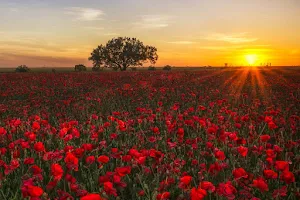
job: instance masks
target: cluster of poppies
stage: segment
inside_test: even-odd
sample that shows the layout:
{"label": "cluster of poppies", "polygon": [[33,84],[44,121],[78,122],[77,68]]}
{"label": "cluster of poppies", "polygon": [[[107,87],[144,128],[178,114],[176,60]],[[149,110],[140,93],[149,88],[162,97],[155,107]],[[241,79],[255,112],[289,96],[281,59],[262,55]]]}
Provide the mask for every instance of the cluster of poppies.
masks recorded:
{"label": "cluster of poppies", "polygon": [[0,199],[60,200],[143,199],[167,200],[238,199],[242,200],[285,199],[293,200],[300,199],[300,162],[299,97],[299,79],[293,69],[234,69],[212,70],[206,71],[177,71],[167,72],[161,71],[87,73],[55,73],[0,74]]}

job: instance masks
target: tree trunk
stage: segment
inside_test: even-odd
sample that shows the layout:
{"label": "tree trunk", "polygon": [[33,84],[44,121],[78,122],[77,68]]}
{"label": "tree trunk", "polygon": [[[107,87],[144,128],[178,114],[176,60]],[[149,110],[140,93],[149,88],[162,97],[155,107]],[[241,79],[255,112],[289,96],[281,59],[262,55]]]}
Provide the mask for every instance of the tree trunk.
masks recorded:
{"label": "tree trunk", "polygon": [[120,70],[125,71],[126,71],[127,67],[126,65],[123,65],[122,69]]}

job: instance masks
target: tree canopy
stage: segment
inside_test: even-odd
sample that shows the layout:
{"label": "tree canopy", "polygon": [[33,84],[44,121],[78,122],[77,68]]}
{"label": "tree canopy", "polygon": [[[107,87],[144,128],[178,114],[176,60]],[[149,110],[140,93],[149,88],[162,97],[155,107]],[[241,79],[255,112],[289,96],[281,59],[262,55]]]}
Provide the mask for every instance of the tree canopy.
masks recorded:
{"label": "tree canopy", "polygon": [[117,37],[119,38],[114,38],[108,41],[106,45],[100,45],[95,49],[92,52],[89,60],[93,61],[93,68],[99,68],[103,67],[110,68],[116,68],[122,70],[120,71],[124,71],[129,67],[142,66],[143,63],[150,62],[151,64],[155,64],[158,58],[157,51],[156,47],[145,45],[142,42],[135,38],[123,37]]}

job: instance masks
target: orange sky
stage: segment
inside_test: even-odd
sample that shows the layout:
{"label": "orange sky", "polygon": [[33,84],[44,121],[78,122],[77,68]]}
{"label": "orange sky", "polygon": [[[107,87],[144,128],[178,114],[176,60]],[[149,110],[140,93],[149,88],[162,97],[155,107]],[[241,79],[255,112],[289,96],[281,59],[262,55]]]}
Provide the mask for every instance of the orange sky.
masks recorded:
{"label": "orange sky", "polygon": [[1,0],[0,5],[0,67],[15,67],[23,63],[31,67],[70,67],[80,63],[92,66],[87,59],[92,49],[114,37],[123,36],[136,37],[146,44],[158,47],[159,60],[156,65],[160,66],[168,64],[176,66],[202,66],[206,65],[223,66],[225,62],[234,65],[258,65],[262,63],[272,63],[272,65],[300,65],[300,0],[294,0],[198,0],[154,0],[150,1],[142,0],[89,0],[85,1],[75,0]]}

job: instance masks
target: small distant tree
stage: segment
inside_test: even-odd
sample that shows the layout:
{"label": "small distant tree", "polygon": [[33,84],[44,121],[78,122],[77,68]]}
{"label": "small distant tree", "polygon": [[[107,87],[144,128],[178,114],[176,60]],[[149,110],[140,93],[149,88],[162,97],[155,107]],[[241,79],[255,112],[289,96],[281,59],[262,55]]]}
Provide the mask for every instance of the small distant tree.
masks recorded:
{"label": "small distant tree", "polygon": [[153,66],[149,66],[148,69],[150,71],[155,71],[157,69]]}
{"label": "small distant tree", "polygon": [[131,67],[132,72],[133,71],[137,71],[137,68],[135,67]]}
{"label": "small distant tree", "polygon": [[15,71],[18,72],[29,72],[30,71],[29,67],[28,67],[25,65],[21,65],[17,67]]}
{"label": "small distant tree", "polygon": [[155,64],[158,58],[157,51],[156,47],[145,45],[142,42],[135,38],[123,37],[117,37],[119,38],[114,38],[108,41],[106,45],[100,45],[92,51],[91,55],[89,58],[93,63],[94,67],[100,67],[102,64],[105,67],[116,69],[115,68],[122,70],[120,71],[125,71],[129,67],[142,66],[143,63],[150,62],[151,64]]}
{"label": "small distant tree", "polygon": [[170,71],[172,67],[169,65],[167,65],[163,67],[163,70]]}
{"label": "small distant tree", "polygon": [[52,73],[56,73],[56,69],[53,68],[52,71]]}
{"label": "small distant tree", "polygon": [[86,66],[82,64],[77,64],[79,65],[75,65],[75,71],[79,72],[86,71],[87,71],[87,70]]}

